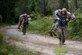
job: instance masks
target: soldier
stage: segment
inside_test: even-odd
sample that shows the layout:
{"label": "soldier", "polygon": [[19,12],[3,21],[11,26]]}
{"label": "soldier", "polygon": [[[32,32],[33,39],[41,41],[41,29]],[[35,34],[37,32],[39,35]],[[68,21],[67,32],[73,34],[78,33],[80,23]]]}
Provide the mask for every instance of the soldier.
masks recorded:
{"label": "soldier", "polygon": [[23,15],[20,15],[19,19],[18,28],[19,30],[21,26],[23,34],[24,36],[26,33],[26,28],[27,28],[29,24],[29,20],[30,16],[26,14],[21,14]]}
{"label": "soldier", "polygon": [[[63,27],[64,30],[64,35],[65,35],[67,29],[68,23],[72,19],[74,18],[74,15],[72,15],[70,12],[68,12],[66,8],[63,8],[62,10],[59,9],[55,11],[55,14],[54,17],[55,17],[55,21],[57,22],[52,25],[51,31],[49,33],[51,36],[53,36],[53,34],[57,35],[54,33],[57,30],[57,31]],[[60,41],[61,41],[61,39],[64,39],[62,40],[62,44],[64,44],[65,43],[65,36],[62,37],[61,36],[58,36]],[[60,28],[59,27],[60,27]],[[59,29],[58,28],[59,28]],[[59,34],[59,33],[58,33]]]}

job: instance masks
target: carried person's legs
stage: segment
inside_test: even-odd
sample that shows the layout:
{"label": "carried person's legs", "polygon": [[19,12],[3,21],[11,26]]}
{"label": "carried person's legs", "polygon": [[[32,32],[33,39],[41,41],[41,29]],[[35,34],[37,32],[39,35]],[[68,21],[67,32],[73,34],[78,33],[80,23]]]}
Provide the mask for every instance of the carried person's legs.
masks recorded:
{"label": "carried person's legs", "polygon": [[22,27],[23,36],[24,35],[26,34],[26,27]]}
{"label": "carried person's legs", "polygon": [[26,34],[26,30],[28,27],[29,24],[30,23],[27,22],[23,23],[22,31],[24,36]]}
{"label": "carried person's legs", "polygon": [[53,24],[50,31],[49,32],[50,36],[54,37],[53,36],[53,35],[56,36],[55,31],[57,30],[58,24],[59,23],[53,23]]}

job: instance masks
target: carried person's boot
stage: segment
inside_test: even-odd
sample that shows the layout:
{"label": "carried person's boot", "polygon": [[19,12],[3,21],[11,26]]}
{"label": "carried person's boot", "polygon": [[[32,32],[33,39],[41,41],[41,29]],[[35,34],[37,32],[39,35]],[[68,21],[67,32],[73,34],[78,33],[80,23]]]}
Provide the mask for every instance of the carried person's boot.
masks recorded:
{"label": "carried person's boot", "polygon": [[52,31],[49,31],[49,34],[52,38],[53,36]]}

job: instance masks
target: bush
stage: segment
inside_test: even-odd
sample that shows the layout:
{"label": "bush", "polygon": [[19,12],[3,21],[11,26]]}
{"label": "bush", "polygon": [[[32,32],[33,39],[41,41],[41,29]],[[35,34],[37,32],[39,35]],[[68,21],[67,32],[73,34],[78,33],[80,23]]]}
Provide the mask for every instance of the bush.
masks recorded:
{"label": "bush", "polygon": [[26,51],[22,49],[18,49],[14,47],[9,46],[11,47],[8,46],[0,48],[0,55],[41,55],[39,54],[41,53],[37,52]]}
{"label": "bush", "polygon": [[38,13],[32,12],[30,15],[32,16],[32,20],[34,20],[41,19],[41,15]]}
{"label": "bush", "polygon": [[49,29],[50,31],[50,29],[52,25],[53,21],[52,17],[45,17],[40,19],[38,18],[37,20],[33,20],[32,23],[31,21],[27,30],[30,31],[36,31],[38,34],[38,32],[41,33],[45,33],[46,34]]}
{"label": "bush", "polygon": [[67,36],[68,34],[68,38],[73,39],[75,39],[82,40],[82,14],[78,14],[78,16],[69,24],[69,28],[68,32]]}

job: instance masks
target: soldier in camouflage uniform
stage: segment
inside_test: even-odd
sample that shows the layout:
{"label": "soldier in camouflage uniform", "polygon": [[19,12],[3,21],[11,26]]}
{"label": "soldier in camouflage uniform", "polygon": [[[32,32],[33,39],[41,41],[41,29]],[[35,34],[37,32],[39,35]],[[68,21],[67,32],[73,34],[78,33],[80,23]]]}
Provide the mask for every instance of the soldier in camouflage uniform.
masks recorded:
{"label": "soldier in camouflage uniform", "polygon": [[[55,18],[55,22],[57,22],[53,24],[50,32],[49,33],[52,37],[54,33],[55,37],[56,36],[55,31],[59,31],[56,33],[59,35],[57,35],[59,39],[60,43],[60,44],[64,44],[65,42],[65,34],[67,30],[68,22],[72,19],[76,17],[73,15],[69,12],[68,12],[66,8],[63,8],[61,11],[60,9],[55,11],[55,16],[54,14]],[[60,35],[61,29],[63,29],[63,33],[64,31],[62,38]]]}
{"label": "soldier in camouflage uniform", "polygon": [[22,14],[22,16],[21,14],[19,18],[18,29],[22,28],[23,35],[27,34],[26,33],[26,28],[27,28],[29,24],[29,20],[30,16],[26,14]]}

